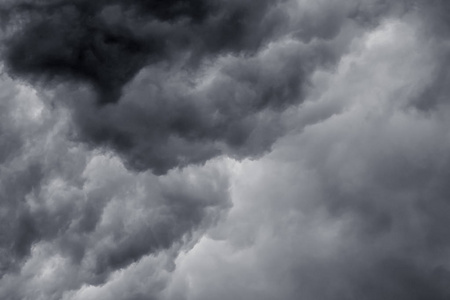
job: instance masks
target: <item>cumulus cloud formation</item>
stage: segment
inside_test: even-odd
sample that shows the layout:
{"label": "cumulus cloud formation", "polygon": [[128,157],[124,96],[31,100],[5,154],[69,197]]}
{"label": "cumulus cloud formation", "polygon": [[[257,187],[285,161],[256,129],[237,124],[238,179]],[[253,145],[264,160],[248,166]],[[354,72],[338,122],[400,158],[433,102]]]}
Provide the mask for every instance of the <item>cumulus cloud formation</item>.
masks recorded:
{"label": "cumulus cloud formation", "polygon": [[[101,104],[117,102],[121,95],[121,88],[129,81],[146,65],[167,62],[171,65],[179,59],[190,61],[200,57],[222,52],[250,51],[258,48],[267,35],[250,33],[251,29],[263,19],[270,3],[266,1],[260,1],[256,4],[234,1],[158,1],[114,1],[17,1],[5,4],[3,9],[8,20],[18,27],[9,41],[5,55],[11,72],[21,75],[40,77],[44,80],[61,79],[89,82],[98,93],[97,100]],[[273,16],[268,21],[265,29],[273,31],[278,22]],[[35,50],[32,54],[28,52],[29,45],[35,45]],[[16,25],[18,18],[22,24]]]}
{"label": "cumulus cloud formation", "polygon": [[448,167],[450,161],[448,72],[449,6],[446,1],[398,0],[355,0],[169,1],[1,0],[0,5],[0,52],[2,73],[0,85],[0,298],[10,300],[37,299],[130,299],[134,300],[229,299],[450,299]]}
{"label": "cumulus cloud formation", "polygon": [[[67,111],[45,107],[28,87],[14,86],[13,81],[7,80],[3,83],[5,93],[2,97],[4,107],[8,114],[2,120],[2,138],[5,144],[2,166],[1,196],[2,202],[1,274],[2,280],[1,299],[23,299],[35,294],[36,299],[47,299],[52,292],[54,299],[59,299],[67,289],[81,288],[83,284],[99,285],[104,283],[112,272],[130,265],[149,255],[184,248],[205,228],[214,223],[230,205],[227,195],[228,182],[225,171],[214,165],[206,165],[200,170],[187,168],[182,172],[159,177],[148,173],[137,174],[127,171],[119,160],[110,154],[89,150],[67,139],[68,134]],[[23,282],[23,276],[32,276],[30,282]],[[170,256],[165,267],[171,269]],[[47,275],[45,270],[49,267],[54,269]]]}
{"label": "cumulus cloud formation", "polygon": [[279,121],[280,112],[303,102],[307,95],[311,75],[317,68],[331,68],[347,50],[347,45],[366,28],[374,27],[386,5],[377,2],[361,5],[352,1],[329,5],[301,3],[294,1],[167,1],[163,4],[159,1],[17,1],[4,4],[3,9],[6,19],[3,57],[6,69],[11,76],[42,86],[58,89],[62,84],[66,87],[54,96],[54,101],[69,106],[72,111],[78,139],[95,147],[106,147],[118,153],[129,167],[139,170],[151,169],[160,175],[175,167],[204,162],[222,154],[238,158],[250,156],[256,157],[266,152],[284,130]]}

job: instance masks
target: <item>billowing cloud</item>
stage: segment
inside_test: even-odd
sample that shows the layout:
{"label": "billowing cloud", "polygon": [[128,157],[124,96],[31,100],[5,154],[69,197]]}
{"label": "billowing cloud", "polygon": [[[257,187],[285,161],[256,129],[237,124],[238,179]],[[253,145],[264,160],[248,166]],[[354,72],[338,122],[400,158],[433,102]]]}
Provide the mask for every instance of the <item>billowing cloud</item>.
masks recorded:
{"label": "billowing cloud", "polygon": [[[11,72],[20,76],[40,77],[44,80],[62,79],[89,82],[98,93],[97,101],[102,104],[118,102],[122,87],[136,75],[141,68],[149,64],[157,64],[166,61],[170,66],[180,59],[190,61],[196,58],[223,52],[233,51],[238,52],[255,50],[269,37],[268,32],[258,34],[253,31],[261,22],[266,23],[265,30],[274,31],[279,21],[275,16],[265,19],[269,6],[274,5],[268,1],[260,1],[256,4],[252,4],[248,1],[223,1],[209,2],[201,0],[197,1],[120,1],[20,1],[4,3],[3,8],[7,19],[11,19],[13,33],[7,44],[5,59]],[[34,44],[34,50],[31,54],[27,49]]]}
{"label": "billowing cloud", "polygon": [[[369,32],[353,46],[353,51],[342,58],[336,70],[317,73],[313,81],[316,98],[291,115],[289,122],[293,132],[276,143],[272,153],[257,161],[245,161],[235,165],[232,187],[234,205],[226,222],[215,228],[188,253],[178,258],[178,267],[165,299],[207,299],[214,294],[217,299],[239,298],[252,299],[446,299],[450,296],[448,255],[449,241],[447,232],[449,207],[447,182],[449,157],[448,122],[449,105],[441,102],[438,110],[424,111],[414,106],[417,97],[433,83],[429,80],[441,66],[439,58],[434,55],[436,43],[424,43],[423,28],[430,25],[414,13],[402,19],[386,19],[376,30]],[[304,127],[303,116],[310,118],[308,126]],[[320,117],[311,120],[312,113]]]}
{"label": "billowing cloud", "polygon": [[[158,1],[19,1],[2,5],[8,18],[3,55],[8,72],[13,76],[49,87],[58,87],[62,83],[66,83],[60,92],[54,96],[54,102],[67,104],[72,111],[78,139],[95,147],[106,147],[118,153],[129,167],[139,170],[152,169],[155,173],[162,174],[175,167],[204,162],[221,154],[240,158],[264,154],[284,130],[279,121],[280,112],[303,102],[308,92],[311,74],[319,68],[331,68],[348,49],[348,44],[365,29],[375,25],[384,11],[389,11],[390,6],[382,5],[376,1],[361,5],[352,1],[345,1],[341,4],[311,4],[294,1],[174,1],[162,4]],[[74,90],[68,91],[68,83]]]}
{"label": "billowing cloud", "polygon": [[[208,164],[199,169],[192,168],[158,177],[150,173],[135,174],[126,170],[121,162],[111,154],[89,150],[85,147],[67,139],[70,131],[66,110],[47,107],[31,89],[6,79],[2,81],[3,89],[2,101],[4,116],[1,127],[3,147],[1,177],[2,231],[1,240],[1,299],[22,299],[32,296],[37,299],[58,299],[69,290],[81,288],[85,284],[97,285],[105,283],[113,273],[161,251],[171,251],[173,255],[165,257],[167,269],[171,270],[175,255],[179,249],[189,247],[189,243],[198,239],[198,235],[217,220],[230,206],[228,194],[228,182],[226,170],[219,168],[220,162]],[[31,277],[30,281],[23,281],[23,277]]]}
{"label": "billowing cloud", "polygon": [[449,115],[447,79],[449,24],[444,15],[450,7],[445,1],[319,0],[208,1],[0,0],[2,73],[0,88],[0,298],[11,300],[36,299],[131,299],[135,300],[228,299],[448,299],[450,295],[448,215]]}

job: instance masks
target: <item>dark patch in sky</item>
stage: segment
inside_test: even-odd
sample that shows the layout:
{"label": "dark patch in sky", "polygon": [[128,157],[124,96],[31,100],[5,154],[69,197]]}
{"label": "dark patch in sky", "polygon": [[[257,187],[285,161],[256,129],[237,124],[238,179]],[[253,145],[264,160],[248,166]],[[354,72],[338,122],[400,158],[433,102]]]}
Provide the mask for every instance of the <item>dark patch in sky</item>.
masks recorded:
{"label": "dark patch in sky", "polygon": [[[34,292],[37,299],[83,299],[90,289],[120,291],[126,299],[181,299],[196,296],[200,299],[268,299],[277,293],[277,299],[394,299],[450,299],[448,256],[450,246],[449,221],[450,209],[448,123],[449,103],[449,2],[436,0],[293,1],[289,0],[147,0],[65,0],[19,1],[0,0],[2,66],[6,74],[0,78],[0,296],[10,300],[29,299]],[[174,259],[200,241],[208,231],[200,248],[191,253],[180,272],[188,272],[191,256],[203,255],[205,245],[220,245],[192,275],[193,284],[169,276],[178,269]],[[260,158],[275,146],[279,157],[244,163],[230,172],[222,161],[207,162],[220,156],[239,160]],[[211,229],[230,208],[234,199],[240,203],[231,217],[242,223]],[[389,45],[399,33],[415,33],[405,41],[419,48],[411,57],[403,51],[404,44]],[[48,264],[59,280],[46,280],[43,261]],[[220,264],[220,251],[240,254]],[[230,176],[240,177],[240,166],[247,177],[243,183],[230,181]],[[255,251],[250,263],[235,263]],[[227,288],[237,277],[247,284]],[[328,117],[312,123],[297,118],[314,119],[322,114]],[[397,72],[406,78],[383,78]],[[169,285],[179,293],[162,293]],[[211,265],[217,272],[204,277]],[[223,286],[208,282],[223,278]],[[269,168],[250,168],[264,162]],[[378,99],[378,94],[394,99]],[[369,32],[380,29],[375,37]],[[272,293],[264,293],[267,284]]]}
{"label": "dark patch in sky", "polygon": [[202,22],[206,16],[206,5],[201,1],[65,1],[42,3],[19,2],[6,9],[11,14],[10,18],[23,18],[25,23],[8,43],[5,59],[11,73],[19,76],[34,77],[47,82],[55,80],[79,80],[91,83],[98,94],[99,104],[115,103],[120,99],[122,87],[146,64],[163,60],[171,51],[170,47],[180,47],[183,43],[174,36],[173,29],[166,33],[152,32],[144,34],[134,31],[125,24],[132,18],[139,22],[143,19],[147,22],[162,23],[181,23],[186,26]]}
{"label": "dark patch in sky", "polygon": [[[260,137],[252,141],[251,135],[259,125],[259,120],[269,111],[281,111],[303,100],[309,76],[323,61],[334,61],[336,55],[325,49],[328,45],[319,45],[303,54],[287,53],[293,60],[271,69],[261,69],[256,55],[287,26],[284,12],[276,10],[281,1],[217,1],[213,2],[197,1],[116,1],[49,1],[39,2],[21,1],[3,5],[3,11],[7,12],[12,33],[6,40],[3,55],[7,71],[15,78],[20,78],[49,87],[57,87],[62,83],[88,84],[96,94],[96,106],[75,97],[84,98],[91,96],[66,93],[56,101],[69,102],[74,112],[77,137],[91,146],[110,148],[121,155],[129,167],[139,170],[151,169],[159,175],[173,168],[203,162],[222,153],[228,153],[236,157],[260,155],[270,148],[280,130],[275,123],[267,133],[269,137]],[[206,91],[195,92],[195,83],[188,82],[199,80],[207,65],[213,61],[225,57],[241,58],[242,67],[239,61],[219,71],[219,76]],[[148,80],[158,91],[152,91],[144,82],[138,87],[143,91],[137,94],[127,86],[133,86],[133,78],[151,69]],[[179,74],[187,74],[183,80],[170,87],[167,83],[177,78]],[[137,98],[131,103],[125,102],[129,97]]]}
{"label": "dark patch in sky", "polygon": [[[74,80],[90,83],[98,95],[98,104],[116,103],[120,99],[123,86],[131,80],[144,66],[164,61],[174,60],[177,55],[186,54],[195,57],[203,57],[207,55],[216,55],[225,51],[239,51],[257,48],[262,41],[256,39],[248,40],[250,34],[248,26],[257,25],[251,23],[261,21],[269,1],[262,1],[255,5],[198,0],[144,1],[81,1],[46,1],[42,2],[18,1],[2,9],[14,25],[19,27],[8,42],[4,57],[10,73],[19,76],[30,78],[34,81],[43,81],[47,83],[61,80],[68,81]],[[13,21],[21,19],[20,26]]]}

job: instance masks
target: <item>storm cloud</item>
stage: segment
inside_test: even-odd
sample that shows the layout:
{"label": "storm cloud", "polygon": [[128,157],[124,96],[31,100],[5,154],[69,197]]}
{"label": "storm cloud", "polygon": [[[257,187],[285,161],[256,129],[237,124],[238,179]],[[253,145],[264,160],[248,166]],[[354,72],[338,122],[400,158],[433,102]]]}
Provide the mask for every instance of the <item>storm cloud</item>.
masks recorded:
{"label": "storm cloud", "polygon": [[[256,157],[266,152],[284,130],[279,119],[280,112],[303,102],[308,92],[310,75],[318,68],[331,68],[347,50],[347,46],[363,29],[374,26],[382,13],[390,9],[376,2],[364,8],[351,1],[327,7],[324,15],[313,7],[302,12],[302,7],[294,1],[172,1],[162,4],[158,1],[17,1],[4,3],[3,8],[6,19],[3,53],[6,70],[15,78],[22,78],[40,87],[57,89],[52,101],[65,105],[73,111],[76,139],[92,146],[111,149],[120,155],[128,167],[138,170],[150,169],[157,174],[163,174],[171,169],[205,161],[222,154],[237,158]],[[298,10],[302,15],[291,14]],[[377,9],[370,12],[373,4]]]}
{"label": "storm cloud", "polygon": [[[226,52],[252,51],[258,48],[267,36],[260,34],[255,35],[249,30],[264,19],[269,1],[261,1],[256,4],[233,2],[208,2],[201,0],[197,1],[42,1],[17,1],[4,4],[2,9],[14,32],[8,42],[4,56],[10,71],[18,76],[28,76],[35,80],[47,81],[60,80],[72,80],[90,83],[97,94],[97,102],[101,104],[114,103],[120,100],[122,87],[129,81],[146,65],[166,62],[170,65],[182,58],[184,65],[196,58]],[[277,23],[274,19],[264,28],[273,31]],[[35,50],[31,53],[27,50],[32,44]]]}
{"label": "storm cloud", "polygon": [[129,299],[133,300],[230,299],[393,299],[450,299],[449,167],[450,161],[448,72],[450,24],[446,17],[450,7],[445,1],[400,0],[394,1],[372,0],[260,0],[125,1],[121,0],[0,0],[1,45],[0,108],[0,298],[10,300],[37,299]]}

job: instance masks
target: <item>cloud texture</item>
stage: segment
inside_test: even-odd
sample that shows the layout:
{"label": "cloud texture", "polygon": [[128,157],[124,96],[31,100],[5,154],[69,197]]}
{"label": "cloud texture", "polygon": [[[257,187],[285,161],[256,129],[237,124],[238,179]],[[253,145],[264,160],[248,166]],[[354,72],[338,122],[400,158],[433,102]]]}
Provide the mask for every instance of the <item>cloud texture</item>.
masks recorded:
{"label": "cloud texture", "polygon": [[357,0],[167,1],[4,0],[0,2],[2,72],[0,87],[0,298],[9,300],[40,299],[129,299],[133,300],[232,299],[374,299],[449,299],[450,292],[449,170],[450,162],[448,69],[450,24],[445,15],[450,8],[446,1],[396,0]]}

